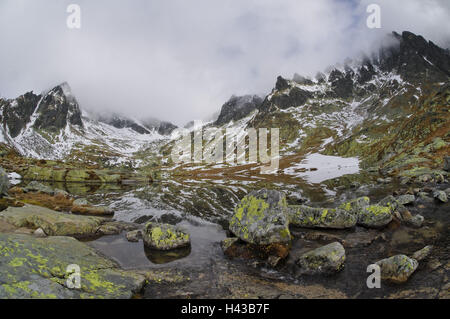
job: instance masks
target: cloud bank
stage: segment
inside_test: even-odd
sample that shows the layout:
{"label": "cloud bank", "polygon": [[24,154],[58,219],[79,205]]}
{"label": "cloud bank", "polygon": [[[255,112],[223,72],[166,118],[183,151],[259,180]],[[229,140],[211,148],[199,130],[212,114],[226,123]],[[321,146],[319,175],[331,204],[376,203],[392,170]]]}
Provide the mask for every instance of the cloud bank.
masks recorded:
{"label": "cloud bank", "polygon": [[[82,107],[99,112],[119,112],[138,118],[154,117],[172,121],[179,125],[194,119],[203,119],[215,112],[233,94],[266,94],[272,89],[277,75],[291,77],[294,73],[313,75],[331,65],[370,49],[381,37],[390,32],[408,30],[419,34],[443,46],[450,46],[450,2],[446,0],[357,1],[353,0],[242,0],[238,1],[184,0],[159,1],[153,0],[122,1],[118,0],[60,0],[2,0],[0,4],[0,94],[5,97],[15,97],[29,90],[40,92],[64,81],[69,82]],[[368,29],[366,8],[372,2],[381,6],[382,29]],[[75,3],[81,6],[81,29],[67,29],[67,5]]]}

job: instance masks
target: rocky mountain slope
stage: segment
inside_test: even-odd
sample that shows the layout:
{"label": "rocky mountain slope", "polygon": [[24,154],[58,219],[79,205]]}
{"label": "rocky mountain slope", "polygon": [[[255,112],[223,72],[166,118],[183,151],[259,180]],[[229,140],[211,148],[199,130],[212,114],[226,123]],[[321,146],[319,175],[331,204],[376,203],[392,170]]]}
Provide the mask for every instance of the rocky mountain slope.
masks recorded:
{"label": "rocky mountain slope", "polygon": [[[390,34],[388,41],[391,45],[383,47],[375,54],[346,62],[331,68],[313,78],[296,75],[292,79],[278,78],[274,90],[264,98],[249,95],[240,97],[233,96],[223,107],[216,121],[207,125],[224,128],[232,127],[242,130],[249,128],[280,128],[282,164],[281,173],[289,174],[292,170],[288,167],[298,164],[292,159],[298,154],[302,156],[319,153],[344,157],[358,157],[363,168],[377,167],[383,173],[406,173],[418,167],[434,169],[442,165],[444,156],[449,153],[449,128],[450,56],[448,51],[440,48],[430,41],[408,32]],[[30,92],[11,100],[0,99],[0,141],[11,146],[24,156],[40,159],[54,159],[79,162],[88,165],[95,164],[105,167],[153,167],[171,164],[170,153],[173,143],[169,135],[176,127],[172,124],[151,119],[139,121],[115,114],[92,114],[82,111],[68,84],[65,83],[39,95]]]}
{"label": "rocky mountain slope", "polygon": [[120,165],[126,164],[139,167],[140,163],[133,155],[143,148],[148,148],[153,141],[166,139],[169,134],[176,128],[173,124],[150,119],[142,123],[116,114],[100,115],[83,112],[80,107],[68,84],[64,83],[50,90],[39,95],[29,92],[15,99],[8,100],[0,99],[0,111],[1,117],[0,141],[13,147],[23,156],[41,159],[66,160],[78,161],[88,164],[100,163],[104,166]]}

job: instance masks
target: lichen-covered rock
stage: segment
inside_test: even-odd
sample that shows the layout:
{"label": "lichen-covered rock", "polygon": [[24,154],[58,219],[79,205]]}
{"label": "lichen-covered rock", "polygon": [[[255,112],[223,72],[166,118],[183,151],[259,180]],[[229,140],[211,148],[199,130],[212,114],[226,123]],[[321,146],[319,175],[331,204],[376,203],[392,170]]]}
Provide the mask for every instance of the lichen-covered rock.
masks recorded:
{"label": "lichen-covered rock", "polygon": [[242,240],[248,243],[258,245],[268,245],[276,243],[284,243],[286,244],[291,242],[291,237],[289,229],[289,223],[287,215],[287,204],[285,196],[279,192],[271,190],[264,190],[252,192],[247,196],[242,199],[235,209],[232,218],[230,219],[229,226],[230,231]]}
{"label": "lichen-covered rock", "polygon": [[102,224],[105,220],[101,218],[88,216],[80,216],[58,212],[42,207],[30,205],[27,205],[23,207],[10,207],[0,213],[0,220],[4,221],[17,227],[27,227],[35,230],[40,228],[49,236],[65,236],[86,237],[90,237],[95,235]]}
{"label": "lichen-covered rock", "polygon": [[440,191],[438,190],[433,192],[433,197],[441,202],[446,203],[448,202],[448,198],[446,192],[444,191]]}
{"label": "lichen-covered rock", "polygon": [[[145,282],[145,276],[118,269],[115,263],[97,254],[93,248],[70,237],[58,237],[38,238],[28,235],[0,234],[0,299],[22,299],[36,298],[51,299],[94,298],[119,299],[130,298],[140,290]],[[80,288],[68,289],[67,280],[72,273],[67,271],[69,265],[78,265],[80,269]]]}
{"label": "lichen-covered rock", "polygon": [[404,255],[397,255],[392,257],[378,261],[376,265],[380,266],[382,280],[388,280],[395,283],[402,283],[406,282],[413,273],[414,273],[418,266],[418,261],[414,259],[408,257]]}
{"label": "lichen-covered rock", "polygon": [[170,250],[190,246],[190,235],[184,231],[180,228],[172,225],[166,224],[158,224],[149,222],[145,227],[143,232],[143,236],[144,244],[149,248],[160,250]]}
{"label": "lichen-covered rock", "polygon": [[414,203],[415,199],[415,196],[413,195],[403,195],[401,196],[400,196],[396,199],[397,203],[401,204],[402,205],[406,205]]}
{"label": "lichen-covered rock", "polygon": [[0,197],[2,197],[2,195],[7,195],[8,190],[10,186],[10,184],[8,176],[6,172],[0,166]]}
{"label": "lichen-covered rock", "polygon": [[356,215],[357,214],[365,207],[370,205],[370,200],[369,198],[365,196],[366,197],[361,197],[351,201],[344,203],[339,206],[339,209],[341,209]]}
{"label": "lichen-covered rock", "polygon": [[298,206],[289,206],[289,219],[291,224],[298,227],[309,228],[341,229],[351,228],[356,225],[356,218],[354,214],[343,209],[315,208],[302,205]]}
{"label": "lichen-covered rock", "polygon": [[51,187],[42,184],[36,181],[31,181],[23,190],[26,192],[39,192],[54,196],[55,192]]}
{"label": "lichen-covered rock", "polygon": [[335,273],[341,271],[344,267],[346,258],[345,249],[340,243],[336,242],[311,251],[304,254],[298,259],[296,263],[300,268],[301,273],[310,274],[326,274]]}
{"label": "lichen-covered rock", "polygon": [[393,217],[392,210],[390,207],[386,207],[377,205],[371,205],[366,207],[365,207],[359,212],[357,216],[358,224],[365,227],[370,228],[381,228],[387,225],[392,221]]}
{"label": "lichen-covered rock", "polygon": [[415,252],[411,257],[419,262],[424,260],[429,257],[433,249],[433,245],[429,245],[420,250]]}

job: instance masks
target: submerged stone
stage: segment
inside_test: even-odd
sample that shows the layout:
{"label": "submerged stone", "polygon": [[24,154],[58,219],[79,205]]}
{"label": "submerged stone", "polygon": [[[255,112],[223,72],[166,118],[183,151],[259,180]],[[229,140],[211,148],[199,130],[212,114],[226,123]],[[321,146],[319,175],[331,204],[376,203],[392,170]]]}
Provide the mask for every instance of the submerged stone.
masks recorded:
{"label": "submerged stone", "polygon": [[336,242],[311,251],[304,254],[297,260],[296,264],[300,267],[300,272],[307,274],[328,274],[335,273],[341,271],[344,267],[346,258],[345,249],[340,243]]}
{"label": "submerged stone", "polygon": [[263,189],[263,190],[251,192],[248,196],[244,197],[234,210],[234,213],[229,223],[229,227],[230,231],[242,240],[248,243],[258,245],[268,245],[278,243],[289,244],[291,241],[291,237],[288,225],[289,225],[287,214],[287,204],[285,196],[281,193],[277,191]]}
{"label": "submerged stone", "polygon": [[144,243],[147,247],[158,250],[170,250],[185,247],[190,245],[190,235],[178,227],[166,224],[158,224],[149,222],[145,227],[143,233],[143,237]]}
{"label": "submerged stone", "polygon": [[420,250],[415,252],[411,257],[419,262],[428,258],[432,251],[433,250],[433,246],[431,245],[429,245]]}
{"label": "submerged stone", "polygon": [[438,191],[440,190],[433,192],[433,197],[441,202],[446,203],[448,202],[448,198],[446,192],[444,191]]}
{"label": "submerged stone", "polygon": [[401,195],[403,196],[399,196],[396,200],[399,204],[404,205],[406,205],[414,203],[415,199],[415,196],[413,195]]}

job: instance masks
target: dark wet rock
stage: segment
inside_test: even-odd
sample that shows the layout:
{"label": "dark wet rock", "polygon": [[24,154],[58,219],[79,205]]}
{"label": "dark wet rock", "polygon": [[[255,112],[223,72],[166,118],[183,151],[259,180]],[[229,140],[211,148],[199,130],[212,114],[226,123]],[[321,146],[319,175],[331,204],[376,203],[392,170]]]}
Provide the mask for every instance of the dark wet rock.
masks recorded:
{"label": "dark wet rock", "polygon": [[[37,95],[32,92],[29,92],[13,100],[9,100],[4,103],[2,115],[3,115],[4,129],[7,129],[12,138],[14,138],[18,136],[30,121],[31,117],[35,111],[41,96]],[[0,100],[0,105],[2,104]]]}
{"label": "dark wet rock", "polygon": [[415,196],[413,195],[403,195],[396,198],[397,203],[398,203],[402,205],[406,205],[414,203],[415,199]]}
{"label": "dark wet rock", "polygon": [[266,99],[261,106],[259,110],[265,111],[269,110],[271,105],[275,105],[281,109],[287,109],[292,107],[296,107],[304,105],[312,96],[311,92],[301,89],[297,87],[294,87],[287,93],[282,94],[278,93],[272,96],[271,100]]}
{"label": "dark wet rock", "polygon": [[281,193],[277,191],[263,189],[259,191],[254,191],[244,197],[236,207],[233,215],[229,223],[229,230],[242,240],[248,243],[258,245],[268,245],[276,243],[280,243],[287,244],[291,242],[291,237],[288,225],[289,221],[287,215],[287,206],[286,197]]}
{"label": "dark wet rock", "polygon": [[289,206],[289,216],[290,224],[294,226],[308,228],[342,229],[351,228],[356,225],[356,218],[353,214],[342,209],[316,208],[301,205],[299,206]]}
{"label": "dark wet rock", "polygon": [[48,236],[64,236],[87,237],[95,236],[99,228],[105,221],[104,219],[96,217],[72,215],[58,212],[42,207],[30,205],[27,205],[23,207],[10,207],[0,213],[0,220],[4,221],[17,227],[27,227],[34,230],[41,228]]}
{"label": "dark wet rock", "polygon": [[176,225],[182,222],[183,220],[183,218],[171,213],[165,213],[160,216],[155,218],[158,223],[168,224],[172,225]]}
{"label": "dark wet rock", "polygon": [[[118,269],[115,263],[99,255],[89,246],[70,237],[58,237],[38,238],[26,235],[0,234],[0,257],[2,261],[0,265],[0,299],[18,299],[42,298],[47,299],[96,298],[117,299],[130,298],[142,289],[145,282],[145,276],[139,274]],[[81,285],[79,289],[68,289],[67,280],[72,272],[68,272],[67,266],[76,264],[80,267]]]}
{"label": "dark wet rock", "polygon": [[0,197],[2,197],[2,195],[7,195],[10,184],[8,176],[6,172],[0,166]]}
{"label": "dark wet rock", "polygon": [[149,248],[157,250],[162,250],[164,251],[190,246],[190,235],[180,228],[172,225],[152,223],[150,221],[145,227],[142,234],[145,245]]}
{"label": "dark wet rock", "polygon": [[444,165],[443,169],[448,172],[450,172],[450,156],[446,156],[445,158],[444,156]]}
{"label": "dark wet rock", "polygon": [[239,238],[234,237],[232,238],[228,238],[224,239],[221,243],[221,247],[225,255],[229,255],[231,250],[235,244],[236,244],[239,242]]}
{"label": "dark wet rock", "polygon": [[232,121],[237,121],[244,118],[257,109],[261,105],[263,101],[261,97],[254,95],[255,96],[248,95],[246,96],[239,96],[241,97],[234,96],[226,103],[222,107],[221,112],[218,118],[214,125],[221,126],[228,123]]}
{"label": "dark wet rock", "polygon": [[433,249],[433,245],[429,245],[420,250],[415,252],[411,257],[419,262],[424,260],[428,258],[430,255]]}
{"label": "dark wet rock", "polygon": [[298,259],[296,263],[299,267],[301,273],[310,274],[330,274],[335,273],[340,271],[344,268],[346,256],[344,247],[340,243],[337,242],[330,244],[311,251],[304,254]]}
{"label": "dark wet rock", "polygon": [[134,231],[127,232],[126,237],[129,242],[139,242],[139,241],[142,237],[142,230],[132,230]]}
{"label": "dark wet rock", "polygon": [[441,202],[446,203],[448,202],[448,198],[446,192],[444,191],[437,190],[433,192],[433,197],[437,200]]}
{"label": "dark wet rock", "polygon": [[388,280],[395,283],[402,283],[406,282],[413,273],[414,273],[418,266],[418,261],[414,259],[408,257],[404,255],[397,255],[392,257],[378,261],[376,265],[380,266],[381,270],[381,280]]}
{"label": "dark wet rock", "polygon": [[39,192],[44,193],[50,195],[54,195],[55,191],[50,187],[42,184],[36,181],[31,181],[27,186],[23,188],[24,192]]}
{"label": "dark wet rock", "polygon": [[144,224],[148,222],[154,218],[154,216],[150,215],[149,216],[145,215],[145,216],[138,217],[135,221],[134,219],[134,223],[140,224]]}

